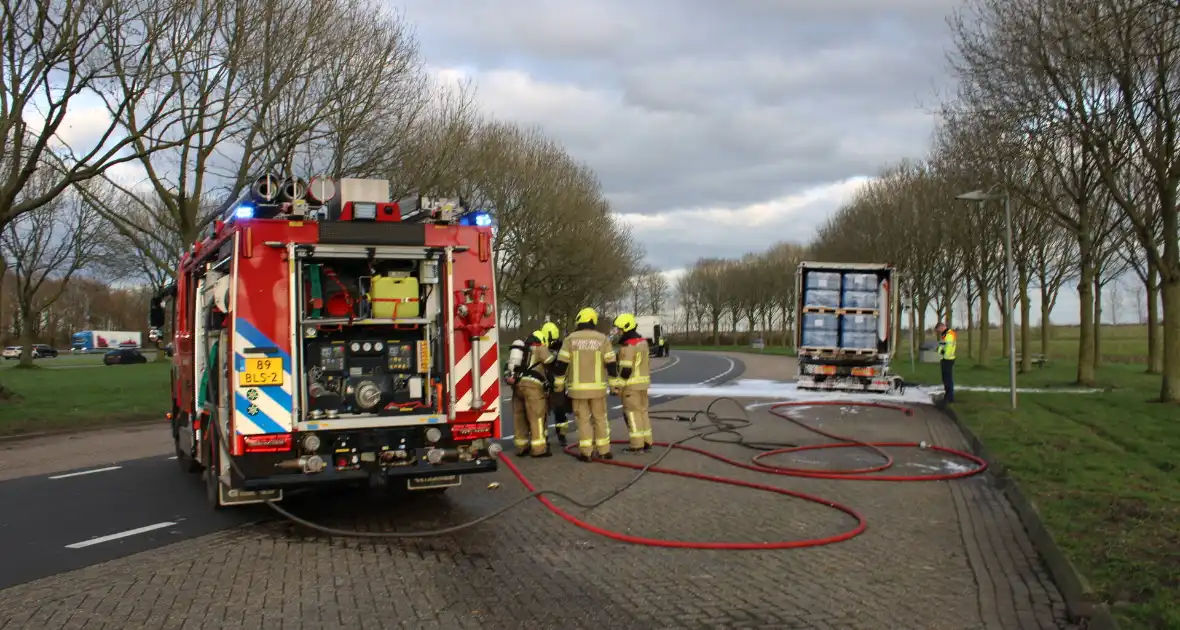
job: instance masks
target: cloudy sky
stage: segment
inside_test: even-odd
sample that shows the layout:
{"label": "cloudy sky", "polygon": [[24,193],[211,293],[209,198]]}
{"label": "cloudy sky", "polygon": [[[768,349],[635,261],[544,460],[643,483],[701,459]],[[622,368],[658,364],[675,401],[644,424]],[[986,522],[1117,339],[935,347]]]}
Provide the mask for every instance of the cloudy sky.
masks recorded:
{"label": "cloudy sky", "polygon": [[415,25],[426,61],[447,77],[474,77],[482,110],[504,119],[540,125],[598,173],[611,200],[645,244],[650,263],[664,270],[683,268],[702,256],[737,256],[785,240],[804,242],[859,183],[890,161],[924,155],[931,134],[936,90],[946,88],[947,0],[667,0],[570,2],[566,0],[387,0]]}

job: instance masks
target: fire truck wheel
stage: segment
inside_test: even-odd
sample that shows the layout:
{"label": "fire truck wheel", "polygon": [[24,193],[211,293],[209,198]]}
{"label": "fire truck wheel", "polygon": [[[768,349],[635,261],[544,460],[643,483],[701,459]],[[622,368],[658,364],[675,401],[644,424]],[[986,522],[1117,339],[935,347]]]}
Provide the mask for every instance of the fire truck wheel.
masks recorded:
{"label": "fire truck wheel", "polygon": [[181,446],[179,438],[180,424],[179,420],[180,414],[174,412],[173,421],[173,431],[172,431],[176,460],[181,470],[186,473],[194,473],[201,470],[201,465],[194,458],[190,457],[186,449]]}
{"label": "fire truck wheel", "polygon": [[[207,501],[214,510],[221,510],[219,487],[220,483],[219,476],[219,450],[216,429],[211,428],[207,433],[208,439],[204,440],[206,466],[204,476],[205,480]],[[211,418],[210,422],[216,422],[216,418]]]}

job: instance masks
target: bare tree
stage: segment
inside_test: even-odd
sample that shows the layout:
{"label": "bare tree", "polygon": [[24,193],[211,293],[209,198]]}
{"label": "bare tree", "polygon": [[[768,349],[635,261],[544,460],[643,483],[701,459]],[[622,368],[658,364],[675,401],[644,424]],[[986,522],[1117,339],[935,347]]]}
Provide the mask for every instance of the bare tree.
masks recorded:
{"label": "bare tree", "polygon": [[648,312],[654,315],[662,315],[664,312],[670,289],[669,282],[665,274],[657,269],[650,269],[645,276],[644,288],[645,290],[644,305]]}
{"label": "bare tree", "polygon": [[[22,343],[21,366],[32,366],[32,351],[41,317],[63,294],[72,278],[93,262],[102,242],[102,222],[94,209],[77,194],[65,193],[44,206],[21,215],[9,223],[0,234],[0,250],[14,273]],[[44,185],[53,185],[49,180]]]}
{"label": "bare tree", "polygon": [[[0,98],[0,144],[5,148],[0,156],[0,229],[23,214],[48,205],[70,186],[96,177],[112,166],[138,159],[137,144],[144,135],[161,133],[174,118],[178,107],[171,101],[177,87],[156,63],[154,42],[160,31],[179,18],[176,5],[165,2],[121,2],[114,0],[91,2],[57,2],[53,0],[32,0],[7,4],[0,14],[0,31],[4,34],[0,52],[0,64],[4,68]],[[134,129],[125,128],[119,115],[106,120],[69,120],[68,112],[87,113],[82,101],[87,97],[105,99],[116,114],[133,113],[140,124]],[[118,34],[128,44],[116,54],[103,47],[104,36],[118,24],[136,24],[136,28]],[[112,74],[118,68],[126,68],[120,81],[124,88],[118,101],[108,101]]]}
{"label": "bare tree", "polygon": [[[128,214],[123,206],[103,208],[106,219],[119,224],[121,233],[145,253],[155,249],[159,226],[177,230],[182,244],[191,244],[212,220],[223,213],[258,172],[293,173],[297,160],[302,168],[320,168],[335,176],[368,175],[390,168],[390,161],[399,157],[406,127],[417,120],[427,96],[418,67],[417,50],[402,20],[367,0],[261,0],[248,7],[230,0],[214,0],[192,6],[183,19],[172,23],[157,51],[159,65],[180,83],[176,98],[184,106],[184,117],[164,135],[137,139],[139,153],[160,152],[155,158],[138,160],[154,198],[135,193],[123,183],[107,180],[125,193],[123,200],[137,204],[137,212]],[[111,54],[121,54],[127,45],[117,29],[103,42]],[[111,110],[129,128],[138,129],[140,122],[135,113]],[[152,217],[146,222],[132,220],[134,215]]]}

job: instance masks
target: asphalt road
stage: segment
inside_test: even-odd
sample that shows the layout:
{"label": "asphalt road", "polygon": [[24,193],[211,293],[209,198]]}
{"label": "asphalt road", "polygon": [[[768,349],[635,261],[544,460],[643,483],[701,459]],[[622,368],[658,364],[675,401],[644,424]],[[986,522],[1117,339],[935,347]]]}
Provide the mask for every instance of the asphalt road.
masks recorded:
{"label": "asphalt road", "polygon": [[[46,476],[25,477],[0,482],[0,570],[0,589],[155,548],[163,545],[274,517],[274,513],[264,506],[245,506],[222,511],[211,510],[205,502],[201,476],[183,473],[169,456],[161,456],[113,463],[88,469],[62,471]],[[745,368],[740,361],[715,355],[675,351],[670,359],[652,373],[656,383],[718,385],[739,376]],[[511,401],[503,400],[502,436],[512,435]],[[620,417],[618,398],[610,398],[612,420]],[[671,396],[652,399],[652,405],[668,402]],[[284,502],[299,501],[294,496]]]}

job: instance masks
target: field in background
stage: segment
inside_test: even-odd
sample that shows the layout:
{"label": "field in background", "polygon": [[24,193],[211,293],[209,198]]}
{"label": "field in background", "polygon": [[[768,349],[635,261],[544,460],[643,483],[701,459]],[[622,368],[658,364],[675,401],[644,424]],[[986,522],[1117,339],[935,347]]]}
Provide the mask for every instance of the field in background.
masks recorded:
{"label": "field in background", "polygon": [[157,419],[164,423],[164,415],[169,409],[170,362],[150,363],[138,365],[103,366],[100,355],[64,356],[54,359],[38,359],[34,369],[15,369],[16,361],[0,361],[0,383],[24,397],[22,401],[0,403],[0,436],[34,432],[103,426]]}
{"label": "field in background", "polygon": [[[1104,363],[1146,363],[1148,350],[1146,325],[1104,325],[1101,329],[1099,348]],[[750,346],[751,338],[748,333],[722,334],[720,345],[712,345],[709,333],[676,333],[670,337],[675,348],[690,349],[722,349],[730,351],[754,351]],[[1076,361],[1081,329],[1077,326],[1051,326],[1048,358],[1052,361]],[[991,328],[989,332],[989,357],[998,357],[1007,345],[1006,332],[999,328]],[[975,355],[979,340],[979,330],[973,330],[971,352],[967,348],[968,335],[966,330],[959,329],[959,359],[971,358]],[[776,333],[766,339],[767,345],[764,352],[773,353],[794,352],[783,347],[780,336]],[[902,331],[898,356],[909,360],[909,331]],[[1031,354],[1041,354],[1040,328],[1032,328]],[[930,332],[923,337],[918,335],[918,343],[936,341],[934,334]],[[1020,344],[1020,328],[1016,332],[1017,353],[1022,352]]]}

